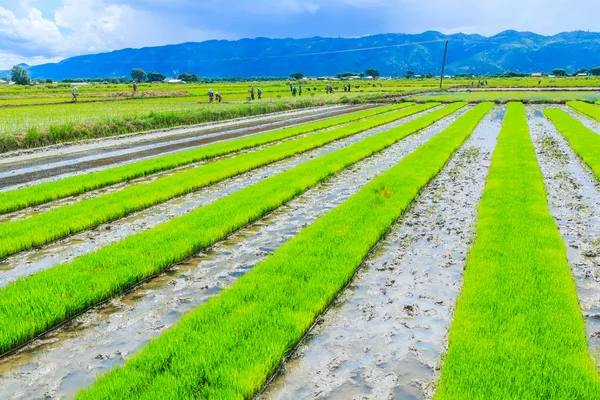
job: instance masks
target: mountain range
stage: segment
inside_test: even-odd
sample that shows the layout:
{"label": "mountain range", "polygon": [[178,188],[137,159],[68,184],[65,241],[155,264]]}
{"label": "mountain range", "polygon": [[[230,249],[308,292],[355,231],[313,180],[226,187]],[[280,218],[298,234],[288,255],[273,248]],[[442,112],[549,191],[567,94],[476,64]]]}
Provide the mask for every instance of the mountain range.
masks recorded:
{"label": "mountain range", "polygon": [[272,39],[266,38],[244,39],[234,41],[216,40],[134,49],[124,49],[107,53],[76,56],[57,63],[27,67],[32,78],[50,78],[56,80],[67,78],[95,78],[129,76],[133,68],[141,68],[148,72],[155,71],[170,77],[185,72],[207,77],[287,76],[299,70],[309,76],[334,75],[341,72],[361,72],[368,68],[377,68],[382,75],[403,74],[410,69],[417,74],[440,73],[445,43],[449,40],[446,74],[481,74],[513,71],[523,73],[548,72],[555,68],[563,68],[569,71],[600,66],[600,33],[577,31],[548,36],[527,32],[508,31],[489,37],[473,34],[460,34],[445,35],[439,32],[428,31],[420,34],[381,34],[356,38],[329,38],[317,37],[298,39]]}

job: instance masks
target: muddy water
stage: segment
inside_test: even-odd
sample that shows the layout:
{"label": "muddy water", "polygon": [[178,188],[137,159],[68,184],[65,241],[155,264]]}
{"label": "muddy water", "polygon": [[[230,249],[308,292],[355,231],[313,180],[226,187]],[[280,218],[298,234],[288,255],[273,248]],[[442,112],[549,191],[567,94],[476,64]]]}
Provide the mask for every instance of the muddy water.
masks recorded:
{"label": "muddy water", "polygon": [[539,163],[544,176],[550,211],[554,218],[567,247],[567,257],[576,283],[581,308],[586,324],[586,331],[591,354],[599,361],[600,351],[600,186],[590,169],[582,162],[563,137],[554,127],[552,123],[543,117],[539,107],[529,107],[528,111],[532,138],[536,147]]}
{"label": "muddy water", "polygon": [[43,398],[63,398],[73,395],[76,390],[92,383],[96,375],[118,364],[150,340],[174,324],[184,313],[193,309],[229,285],[309,224],[351,196],[375,176],[388,169],[423,143],[449,125],[456,117],[452,116],[437,123],[420,133],[409,137],[379,154],[361,162],[338,175],[325,184],[308,191],[297,199],[267,217],[184,263],[109,304],[84,314],[71,323],[0,362],[0,398],[28,399]]}
{"label": "muddy water", "polygon": [[248,137],[272,131],[280,125],[293,126],[325,119],[352,112],[355,108],[321,112],[320,114],[291,118],[281,123],[269,123],[255,127],[248,127],[223,131],[215,130],[217,133],[207,134],[195,134],[183,139],[171,140],[165,143],[144,144],[131,148],[113,150],[105,149],[92,155],[83,155],[71,156],[68,160],[56,161],[46,159],[35,162],[30,166],[16,166],[0,167],[0,186],[6,189],[26,186],[44,181],[50,178],[63,178],[112,166],[123,165],[138,161],[175,153],[200,147],[209,144],[236,139],[240,137]]}
{"label": "muddy water", "polygon": [[[330,153],[374,135],[417,118],[423,115],[423,113],[398,120],[393,123],[369,130],[297,156],[258,169],[219,183],[181,197],[176,198],[118,220],[78,234],[35,250],[17,254],[0,262],[0,287],[14,280],[51,267],[61,263],[70,262],[74,258],[93,251],[131,235],[150,229],[168,221],[173,218],[187,213],[254,184],[259,181],[295,167],[314,158]],[[465,110],[460,110],[458,116]],[[426,113],[433,111],[429,109]]]}
{"label": "muddy water", "polygon": [[476,213],[499,132],[504,109],[498,105],[486,118],[438,176],[425,189],[405,215],[373,253],[350,285],[323,316],[276,378],[258,398],[265,399],[418,399],[431,397],[441,358],[446,350],[446,340],[455,302],[462,286],[462,276],[466,256],[475,234]]}
{"label": "muddy water", "polygon": [[566,106],[561,106],[557,107],[567,112],[567,113],[581,121],[587,128],[596,132],[600,134],[600,123],[594,119],[582,113],[581,113],[570,107],[565,105]]}

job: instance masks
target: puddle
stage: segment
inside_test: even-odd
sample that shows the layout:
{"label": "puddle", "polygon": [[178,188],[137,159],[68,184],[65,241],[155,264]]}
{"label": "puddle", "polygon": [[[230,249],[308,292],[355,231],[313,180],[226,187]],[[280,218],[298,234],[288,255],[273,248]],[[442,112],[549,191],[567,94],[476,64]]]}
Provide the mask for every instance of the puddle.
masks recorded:
{"label": "puddle", "polygon": [[447,343],[447,335],[456,301],[462,286],[462,273],[467,253],[474,237],[477,207],[482,194],[501,123],[499,117],[504,111],[504,106],[496,106],[438,176],[425,189],[405,215],[370,256],[351,284],[336,300],[334,305],[319,320],[316,326],[284,366],[282,371],[258,398],[263,399],[413,399],[430,398],[433,394],[434,384]]}
{"label": "puddle", "polygon": [[550,121],[538,116],[539,107],[528,108],[532,138],[535,144],[539,164],[544,176],[550,211],[554,218],[567,247],[567,256],[577,287],[580,305],[586,324],[586,331],[590,352],[600,367],[600,308],[600,186],[591,171],[580,159]]}
{"label": "puddle", "polygon": [[52,399],[72,396],[78,389],[90,385],[98,374],[118,365],[151,339],[170,327],[185,313],[199,306],[209,298],[228,286],[305,227],[355,193],[375,176],[390,168],[412,151],[445,128],[455,119],[455,115],[438,122],[421,133],[410,136],[380,153],[349,168],[322,185],[313,189],[254,224],[136,289],[104,306],[84,314],[68,325],[55,331],[15,354],[0,361],[0,398],[29,399],[45,398]]}
{"label": "puddle", "polygon": [[[12,256],[3,261],[6,266],[0,269],[0,288],[17,279],[62,263],[70,262],[76,257],[86,254],[131,235],[150,229],[168,221],[175,217],[183,215],[235,192],[250,186],[262,180],[295,167],[314,158],[333,152],[381,132],[408,122],[434,110],[432,109],[419,114],[407,117],[386,125],[369,130],[279,162],[271,164],[180,197],[176,198],[110,223],[104,224],[40,248]],[[462,109],[456,115],[461,115],[466,109]]]}

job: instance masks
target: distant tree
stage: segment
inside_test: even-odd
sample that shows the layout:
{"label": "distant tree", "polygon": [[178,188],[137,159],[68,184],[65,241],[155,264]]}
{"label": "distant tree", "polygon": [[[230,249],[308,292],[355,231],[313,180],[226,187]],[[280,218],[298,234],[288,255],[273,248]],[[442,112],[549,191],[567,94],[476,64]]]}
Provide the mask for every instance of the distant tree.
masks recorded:
{"label": "distant tree", "polygon": [[435,77],[435,75],[433,73],[429,72],[424,75],[425,77],[426,78],[430,79]]}
{"label": "distant tree", "polygon": [[588,70],[584,68],[581,68],[575,72],[576,75],[582,73],[587,73],[588,71]]}
{"label": "distant tree", "polygon": [[164,80],[165,78],[166,80],[166,76],[157,72],[149,72],[147,76],[148,81],[153,82],[159,82]]}
{"label": "distant tree", "polygon": [[48,84],[52,84],[53,82],[53,80],[49,78],[45,80],[45,83]]}
{"label": "distant tree", "polygon": [[399,74],[397,72],[393,72],[391,76],[394,80],[395,79],[399,78]]}
{"label": "distant tree", "polygon": [[145,71],[143,69],[139,68],[134,68],[131,73],[131,77],[134,81],[138,82],[142,82],[145,81],[147,76]]}
{"label": "distant tree", "polygon": [[303,79],[306,76],[301,72],[296,72],[292,74],[291,73],[290,78],[297,80]]}
{"label": "distant tree", "polygon": [[183,73],[180,73],[177,77],[177,78],[186,82],[197,82],[201,79],[195,74]]}
{"label": "distant tree", "polygon": [[415,72],[411,70],[408,70],[405,75],[407,79],[411,79],[415,74]]}
{"label": "distant tree", "polygon": [[592,68],[589,71],[590,74],[595,76],[599,76],[600,74],[600,66]]}
{"label": "distant tree", "polygon": [[11,80],[15,82],[16,84],[21,85],[29,85],[30,83],[30,78],[27,71],[23,68],[19,66],[14,66],[11,71]]}
{"label": "distant tree", "polygon": [[368,69],[366,69],[365,74],[374,78],[380,77],[380,74],[378,69],[370,68]]}
{"label": "distant tree", "polygon": [[563,77],[567,76],[567,73],[565,69],[561,69],[557,68],[552,71],[553,75],[557,76],[558,77]]}

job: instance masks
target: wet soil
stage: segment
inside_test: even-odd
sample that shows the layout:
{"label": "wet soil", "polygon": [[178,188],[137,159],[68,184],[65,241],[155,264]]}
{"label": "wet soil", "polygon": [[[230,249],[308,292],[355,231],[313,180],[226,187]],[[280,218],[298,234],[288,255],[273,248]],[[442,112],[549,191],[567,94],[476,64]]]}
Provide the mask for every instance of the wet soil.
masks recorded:
{"label": "wet soil", "polygon": [[461,289],[466,255],[474,238],[477,207],[482,194],[505,108],[498,106],[489,114],[443,170],[424,190],[404,216],[371,255],[348,288],[342,292],[331,308],[318,320],[315,327],[284,366],[282,371],[258,398],[268,399],[418,399],[431,397],[441,360],[447,345],[447,335],[455,303]]}
{"label": "wet soil", "polygon": [[375,176],[388,169],[427,140],[445,128],[455,119],[456,115],[440,121],[422,132],[411,136],[380,153],[344,171],[324,184],[312,189],[268,216],[214,246],[110,303],[82,315],[74,321],[29,345],[15,354],[0,360],[0,397],[13,399],[60,398],[71,396],[79,389],[92,383],[97,374],[120,364],[130,355],[137,351],[148,341],[173,325],[184,313],[194,309],[232,283],[305,227],[355,193]]}
{"label": "wet soil", "polygon": [[289,118],[279,122],[275,122],[226,130],[216,128],[177,136],[177,140],[173,140],[173,137],[157,139],[140,144],[119,146],[118,151],[111,152],[108,148],[92,152],[84,157],[80,154],[61,157],[52,160],[44,159],[16,165],[0,166],[0,188],[28,183],[52,177],[80,172],[94,168],[105,167],[185,150],[216,142],[238,138],[266,132],[282,126],[294,126],[302,123],[308,123],[354,112],[358,108],[354,107],[326,111],[326,112],[311,113],[307,116]]}
{"label": "wet soil", "polygon": [[600,304],[600,186],[593,173],[576,154],[550,121],[543,117],[540,107],[528,107],[531,135],[536,148],[539,164],[545,179],[545,186],[548,196],[549,207],[567,247],[567,256],[577,287],[581,310],[585,321],[590,352],[600,369]]}
{"label": "wet soil", "polygon": [[[168,221],[173,218],[185,214],[274,175],[299,165],[312,159],[332,152],[394,127],[415,119],[435,109],[431,109],[419,114],[404,118],[383,126],[375,128],[276,163],[268,165],[177,198],[168,201],[118,220],[108,223],[31,251],[23,252],[0,261],[0,288],[17,279],[62,263],[70,262],[76,257],[86,254],[140,232],[150,229]],[[79,200],[83,197],[96,196],[100,193],[89,193],[74,200],[70,199],[47,206],[30,209],[7,215],[5,220],[14,220],[23,219],[57,206]],[[103,192],[120,190],[119,186],[103,189]],[[148,183],[157,178],[157,176],[145,178]],[[465,111],[461,110],[457,115]]]}

